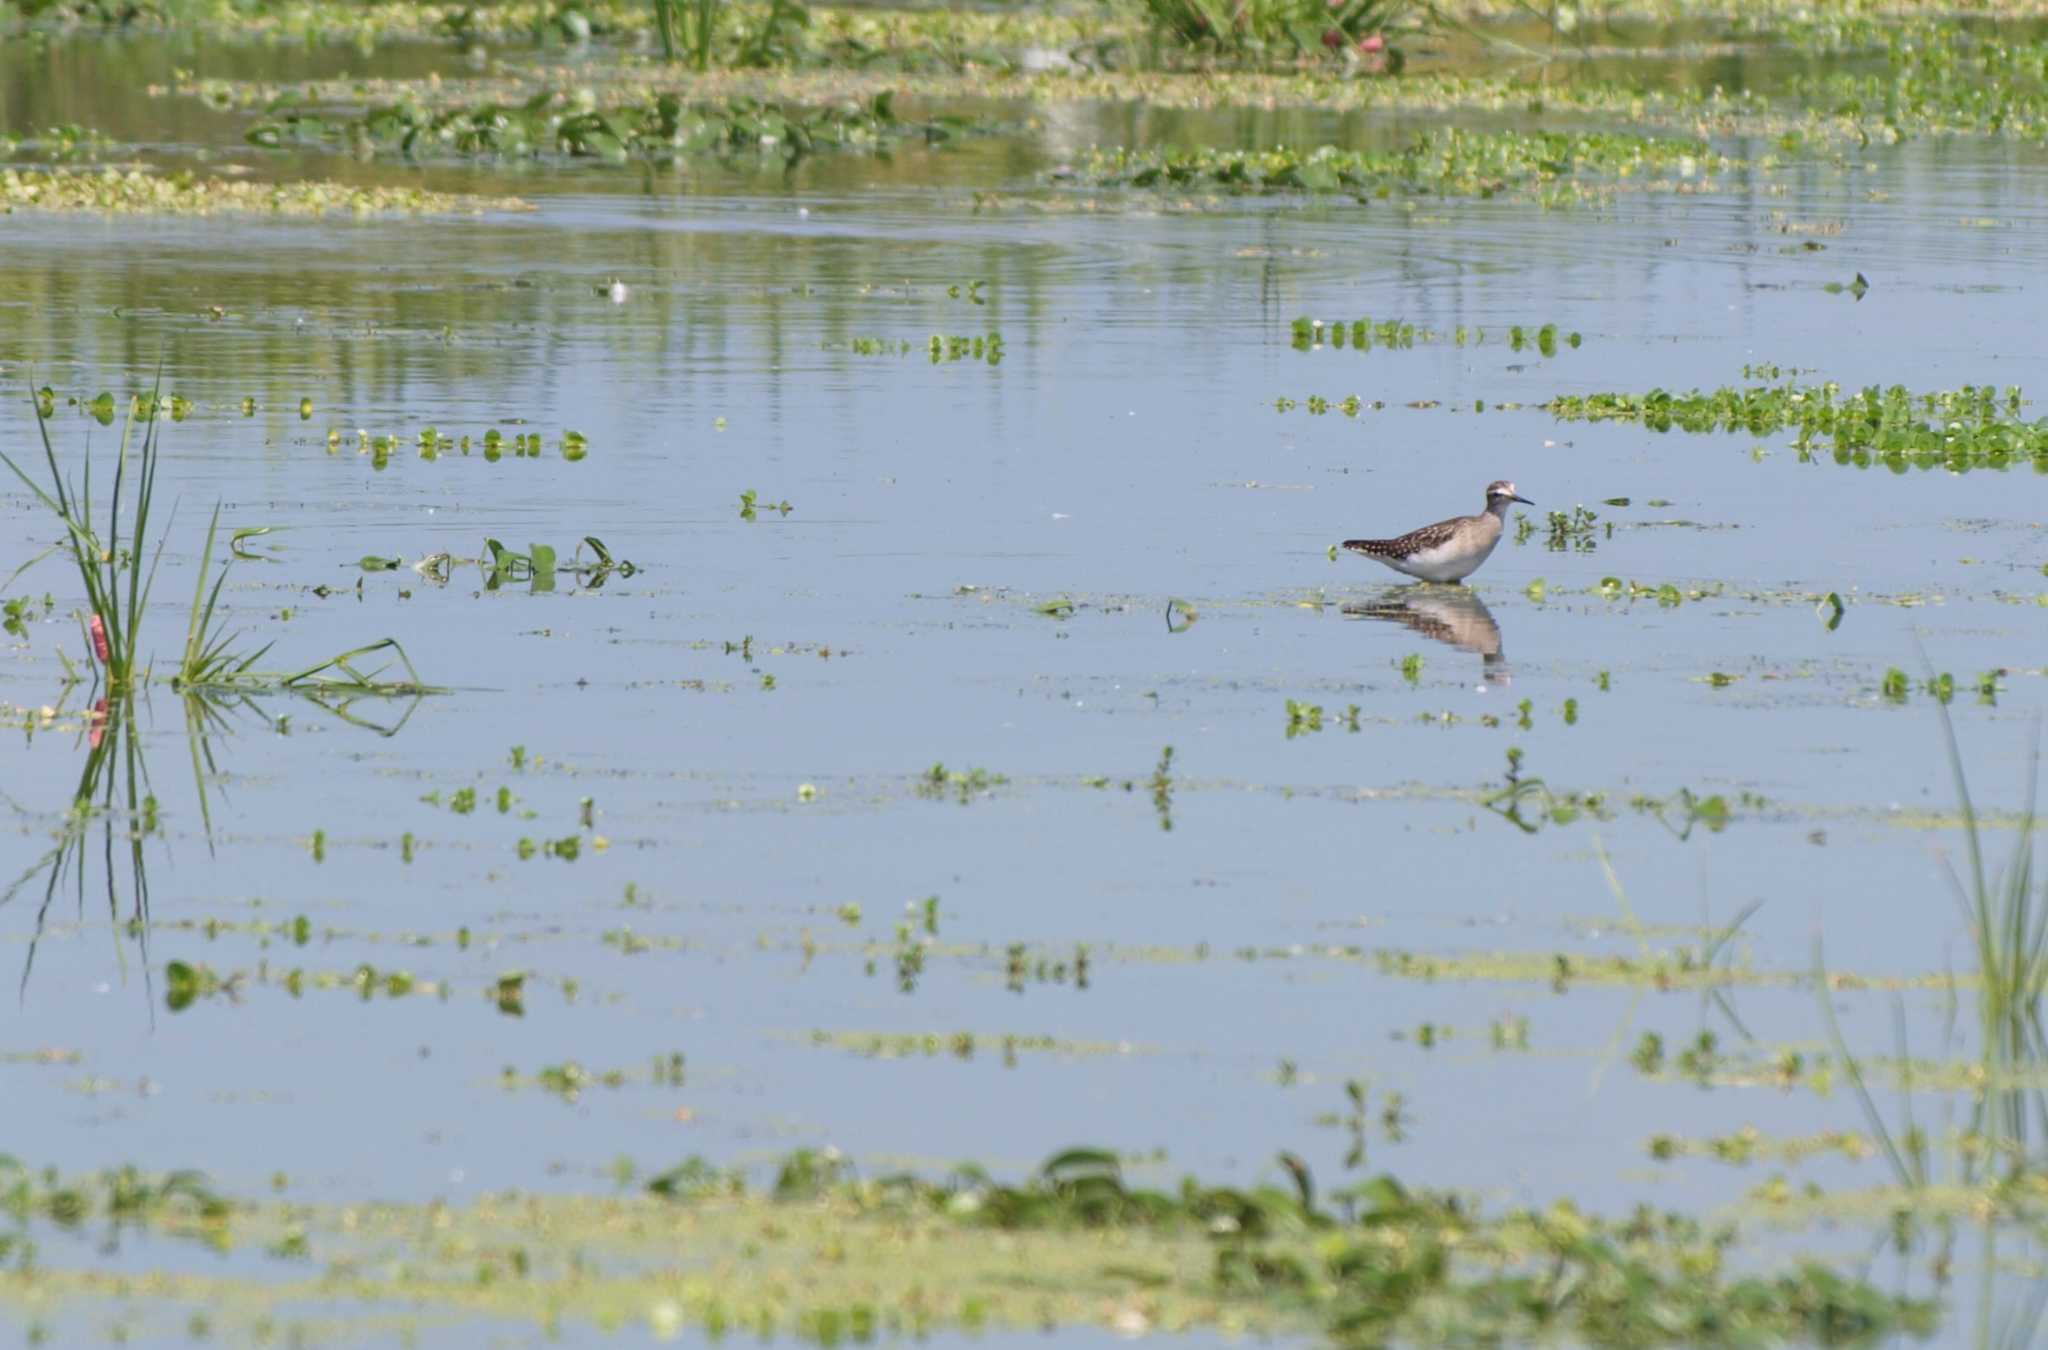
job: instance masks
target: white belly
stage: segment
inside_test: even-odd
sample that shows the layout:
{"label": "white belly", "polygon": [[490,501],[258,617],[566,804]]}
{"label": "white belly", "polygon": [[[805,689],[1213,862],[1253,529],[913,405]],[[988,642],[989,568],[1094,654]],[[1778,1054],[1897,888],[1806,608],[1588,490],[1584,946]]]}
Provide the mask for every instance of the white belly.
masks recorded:
{"label": "white belly", "polygon": [[1402,573],[1432,582],[1447,582],[1460,581],[1481,566],[1490,555],[1498,541],[1497,537],[1482,549],[1462,551],[1448,544],[1437,548],[1421,551],[1404,558],[1380,557],[1375,559]]}

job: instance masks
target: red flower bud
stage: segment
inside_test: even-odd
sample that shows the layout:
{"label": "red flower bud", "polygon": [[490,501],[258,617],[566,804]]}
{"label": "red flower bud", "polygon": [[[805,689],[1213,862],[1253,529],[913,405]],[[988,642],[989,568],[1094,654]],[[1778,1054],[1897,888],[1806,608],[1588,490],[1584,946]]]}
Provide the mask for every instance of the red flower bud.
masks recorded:
{"label": "red flower bud", "polygon": [[95,654],[102,665],[110,665],[110,651],[104,625],[100,615],[95,614],[90,617],[89,629]]}

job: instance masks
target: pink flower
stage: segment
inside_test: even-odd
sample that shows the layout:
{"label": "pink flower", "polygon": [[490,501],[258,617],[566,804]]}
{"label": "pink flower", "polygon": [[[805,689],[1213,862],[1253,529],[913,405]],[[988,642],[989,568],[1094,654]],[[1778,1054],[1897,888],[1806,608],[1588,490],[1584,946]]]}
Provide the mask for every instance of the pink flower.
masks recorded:
{"label": "pink flower", "polygon": [[110,651],[104,625],[101,616],[96,613],[91,616],[89,626],[93,647],[98,660],[104,665],[110,665]]}
{"label": "pink flower", "polygon": [[1376,53],[1382,51],[1386,45],[1382,35],[1376,33],[1361,39],[1357,45],[1359,51],[1367,53]]}
{"label": "pink flower", "polygon": [[94,704],[89,716],[89,721],[91,726],[90,739],[90,747],[96,750],[101,744],[105,734],[110,700],[104,696]]}

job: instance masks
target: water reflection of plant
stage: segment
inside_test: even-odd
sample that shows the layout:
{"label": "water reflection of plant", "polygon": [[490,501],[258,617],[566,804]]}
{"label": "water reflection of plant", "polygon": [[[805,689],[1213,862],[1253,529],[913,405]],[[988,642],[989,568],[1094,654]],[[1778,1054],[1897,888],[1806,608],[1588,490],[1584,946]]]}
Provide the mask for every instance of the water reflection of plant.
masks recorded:
{"label": "water reflection of plant", "polygon": [[[147,982],[150,911],[147,840],[163,837],[162,808],[151,779],[139,727],[136,699],[130,694],[99,694],[78,721],[87,748],[79,778],[57,824],[53,844],[0,893],[2,907],[41,881],[41,893],[19,985],[25,995],[40,944],[59,894],[75,893],[79,922],[85,919],[94,841],[103,862],[103,885],[110,929],[137,942]],[[250,717],[266,728],[278,724],[249,694],[197,689],[180,697],[184,733],[190,753],[195,799],[210,852],[214,844],[212,800],[219,774],[216,744]],[[425,695],[415,695],[395,720],[368,717],[354,706],[367,696],[388,707],[388,696],[350,694],[351,685],[314,683],[291,689],[303,704],[314,706],[343,722],[388,737],[402,729]],[[126,897],[120,882],[126,872]]]}
{"label": "water reflection of plant", "polygon": [[[1585,817],[1601,822],[1614,818],[1608,793],[1554,790],[1542,777],[1522,773],[1524,753],[1519,746],[1507,749],[1508,766],[1503,786],[1481,796],[1478,805],[1531,835],[1538,833],[1546,824],[1564,826]],[[1688,840],[1696,827],[1703,826],[1711,833],[1722,833],[1733,818],[1727,799],[1720,794],[1701,796],[1684,787],[1664,798],[1639,793],[1627,802],[1632,810],[1653,817],[1681,842]]]}
{"label": "water reflection of plant", "polygon": [[[1947,707],[1937,704],[1961,813],[1966,867],[1960,874],[1949,864],[1949,880],[1970,931],[1976,957],[1977,1077],[1968,1126],[1957,1150],[1953,1184],[1979,1194],[1970,1211],[1982,1226],[1976,1337],[1978,1345],[2031,1345],[2048,1311],[2048,1282],[2037,1278],[2006,1310],[1997,1309],[1997,1246],[2001,1224],[2017,1219],[2038,1244],[2042,1216],[2037,1198],[2045,1176],[2034,1133],[2048,1139],[2048,1094],[2039,1086],[2048,1043],[2041,1021],[2041,1000],[2048,987],[2048,888],[2036,895],[2032,859],[2036,784],[2032,772],[2011,858],[2001,872],[1987,873],[1982,835]],[[1829,1037],[1903,1198],[1894,1213],[1894,1231],[1902,1250],[1927,1236],[1936,1248],[1932,1267],[1944,1283],[1959,1238],[1953,1212],[1939,1212],[1924,1231],[1914,1203],[1939,1183],[1926,1131],[1914,1120],[1911,1077],[1902,1080],[1900,1131],[1892,1131],[1836,1018],[1823,950],[1815,938],[1816,987]],[[1950,972],[1948,1034],[1952,1035],[1966,980]],[[1900,1065],[1908,1067],[1904,1005],[1894,1003],[1894,1021]],[[2038,731],[2030,745],[2029,765],[2038,761]]]}
{"label": "water reflection of plant", "polygon": [[[105,893],[110,927],[135,936],[141,949],[145,980],[149,979],[147,952],[149,896],[143,840],[159,830],[157,804],[135,736],[132,694],[99,697],[81,725],[89,745],[79,779],[60,822],[53,845],[0,895],[0,907],[10,902],[40,876],[43,880],[42,895],[20,980],[20,990],[25,993],[48,917],[67,881],[75,887],[80,921],[84,918],[88,887],[87,847],[98,825],[105,867]],[[129,915],[124,921],[117,877],[117,851],[129,872]]]}

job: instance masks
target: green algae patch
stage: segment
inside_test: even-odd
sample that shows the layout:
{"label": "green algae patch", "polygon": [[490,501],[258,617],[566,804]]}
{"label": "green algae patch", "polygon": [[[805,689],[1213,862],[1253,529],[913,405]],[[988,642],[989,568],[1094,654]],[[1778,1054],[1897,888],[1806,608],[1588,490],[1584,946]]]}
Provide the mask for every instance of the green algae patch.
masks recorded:
{"label": "green algae patch", "polygon": [[1706,1158],[1738,1166],[1760,1161],[1794,1165],[1813,1157],[1834,1156],[1859,1161],[1875,1156],[1877,1147],[1868,1136],[1852,1131],[1831,1130],[1803,1136],[1771,1136],[1751,1125],[1725,1135],[1695,1138],[1669,1134],[1652,1135],[1645,1148],[1652,1158],[1663,1161],[1689,1157]]}
{"label": "green algae patch", "polygon": [[99,1217],[271,1257],[254,1275],[204,1276],[98,1269],[82,1243],[13,1263],[0,1279],[0,1303],[37,1316],[117,1299],[171,1324],[197,1304],[219,1311],[220,1331],[252,1333],[308,1309],[408,1307],[421,1315],[493,1316],[558,1330],[566,1324],[793,1336],[822,1343],[958,1329],[1105,1326],[1126,1334],[1205,1328],[1265,1335],[1323,1332],[1342,1343],[1557,1340],[1620,1346],[1810,1339],[1841,1343],[1933,1329],[1933,1305],[1890,1295],[1810,1260],[1771,1274],[1734,1274],[1737,1230],[1644,1210],[1612,1223],[1565,1204],[1492,1216],[1454,1194],[1409,1189],[1385,1174],[1320,1195],[1300,1158],[1280,1154],[1284,1186],[1209,1187],[1189,1177],[1174,1191],[1131,1187],[1115,1153],[1072,1148],[1017,1185],[964,1165],[941,1184],[904,1174],[862,1179],[839,1153],[803,1150],[784,1159],[765,1188],[693,1157],[619,1196],[496,1194],[466,1206],[225,1201],[188,1173],[157,1181],[128,1170],[82,1186],[15,1167],[0,1197],[24,1244],[42,1227],[79,1228]]}
{"label": "green algae patch", "polygon": [[1471,955],[1435,955],[1382,948],[1371,955],[1382,976],[1431,982],[1465,982],[1541,985],[1561,994],[1575,985],[1646,988],[1664,992],[1748,986],[1796,987],[1810,981],[1803,973],[1764,971],[1712,962],[1696,951],[1652,952],[1635,956],[1526,952],[1507,952]]}
{"label": "green algae patch", "polygon": [[75,1065],[83,1061],[82,1051],[57,1047],[44,1047],[33,1050],[0,1050],[0,1065],[14,1064],[27,1065]]}
{"label": "green algae patch", "polygon": [[130,168],[78,172],[50,169],[0,168],[0,213],[29,210],[127,215],[205,216],[235,214],[301,217],[403,215],[463,215],[532,210],[531,205],[518,198],[446,193],[411,187],[367,187],[315,180],[263,183],[184,173],[161,175]]}
{"label": "green algae patch", "polygon": [[950,1058],[972,1062],[978,1054],[997,1057],[1006,1065],[1014,1065],[1023,1053],[1066,1059],[1120,1057],[1144,1052],[1141,1048],[1125,1042],[1083,1041],[1038,1034],[956,1032],[894,1033],[817,1030],[812,1032],[806,1041],[815,1048],[838,1050],[864,1058],[881,1060]]}

